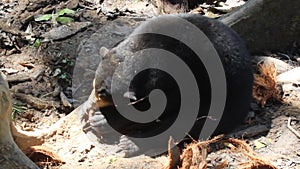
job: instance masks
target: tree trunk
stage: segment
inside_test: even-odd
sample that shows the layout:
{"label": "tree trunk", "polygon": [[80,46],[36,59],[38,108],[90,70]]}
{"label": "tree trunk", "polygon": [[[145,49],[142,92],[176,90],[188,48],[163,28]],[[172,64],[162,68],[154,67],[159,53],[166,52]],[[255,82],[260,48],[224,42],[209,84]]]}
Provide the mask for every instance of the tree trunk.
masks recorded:
{"label": "tree trunk", "polygon": [[[11,114],[12,110],[11,103],[11,99],[9,91],[7,82],[3,79],[1,72],[0,73],[0,126],[0,164],[1,168],[8,168],[6,169],[15,168],[23,168],[38,169],[38,168],[19,148],[13,140],[10,125],[11,127]],[[24,139],[23,142],[25,142]]]}
{"label": "tree trunk", "polygon": [[229,26],[237,32],[246,43],[249,50],[252,54],[262,53],[267,51],[276,52],[285,52],[293,47],[296,43],[300,43],[300,0],[249,0],[245,5],[234,11],[220,18],[219,20]]}
{"label": "tree trunk", "polygon": [[[249,0],[246,4],[234,11],[223,16],[219,20],[233,29],[238,33],[245,42],[252,55],[269,51],[272,52],[285,52],[291,49],[296,45],[300,46],[300,0]],[[199,3],[203,3],[204,0],[156,0],[156,3],[159,9],[165,13],[180,13],[196,7]],[[212,2],[209,0],[205,0],[206,3]]]}

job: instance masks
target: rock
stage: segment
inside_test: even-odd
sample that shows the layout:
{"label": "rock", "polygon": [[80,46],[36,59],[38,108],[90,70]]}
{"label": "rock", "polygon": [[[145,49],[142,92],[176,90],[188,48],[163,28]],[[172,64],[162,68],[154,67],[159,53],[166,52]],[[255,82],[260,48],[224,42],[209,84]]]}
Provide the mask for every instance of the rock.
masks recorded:
{"label": "rock", "polygon": [[262,63],[268,66],[270,65],[274,65],[276,69],[278,75],[279,74],[283,73],[293,68],[292,66],[285,62],[281,60],[275,58],[269,57],[259,57],[256,59],[258,63]]}
{"label": "rock", "polygon": [[73,98],[80,101],[73,106],[76,107],[86,101],[88,97],[92,90],[92,86],[93,80],[95,76],[95,72],[101,59],[100,54],[100,50],[103,45],[107,48],[111,48],[131,33],[137,25],[139,25],[141,21],[144,21],[144,19],[136,18],[119,18],[112,21],[107,22],[102,26],[86,40],[83,40],[81,44],[78,47],[78,55],[76,59],[76,64],[74,68],[72,83],[72,88],[77,89],[73,91]]}
{"label": "rock", "polygon": [[298,68],[295,68],[279,75],[277,77],[277,82],[280,83],[298,83],[296,84],[300,83],[300,67],[296,67]]}
{"label": "rock", "polygon": [[47,42],[56,40],[60,40],[68,37],[73,35],[91,25],[91,22],[74,22],[67,25],[63,25],[58,27],[56,27],[52,29],[48,32],[40,36],[46,39],[43,40],[43,42]]}

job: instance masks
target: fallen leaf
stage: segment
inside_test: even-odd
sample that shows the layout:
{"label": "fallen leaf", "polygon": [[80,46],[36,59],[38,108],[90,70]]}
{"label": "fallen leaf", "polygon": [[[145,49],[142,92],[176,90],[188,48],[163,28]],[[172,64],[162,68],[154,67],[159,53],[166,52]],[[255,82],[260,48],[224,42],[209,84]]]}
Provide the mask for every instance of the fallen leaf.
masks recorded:
{"label": "fallen leaf", "polygon": [[66,8],[61,10],[57,13],[59,17],[60,16],[61,16],[65,14],[75,14],[76,11]]}
{"label": "fallen leaf", "polygon": [[254,146],[257,148],[255,149],[260,149],[265,147],[267,146],[263,143],[257,140],[255,141],[254,142]]}
{"label": "fallen leaf", "polygon": [[58,22],[65,25],[66,24],[70,23],[74,21],[74,19],[70,17],[57,17],[56,20]]}
{"label": "fallen leaf", "polygon": [[51,19],[52,18],[52,14],[45,14],[40,16],[36,18],[35,17],[35,21],[47,21]]}
{"label": "fallen leaf", "polygon": [[18,63],[21,65],[30,69],[35,67],[34,64],[30,63]]}

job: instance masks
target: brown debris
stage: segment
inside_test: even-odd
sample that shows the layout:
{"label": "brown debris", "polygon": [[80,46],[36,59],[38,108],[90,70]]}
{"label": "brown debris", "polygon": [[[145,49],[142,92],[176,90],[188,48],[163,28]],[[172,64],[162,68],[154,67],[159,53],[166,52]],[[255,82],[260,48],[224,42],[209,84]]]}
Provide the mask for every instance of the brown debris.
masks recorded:
{"label": "brown debris", "polygon": [[26,103],[39,110],[42,110],[51,108],[55,107],[55,102],[51,101],[42,100],[42,99],[35,97],[29,94],[18,93],[14,93],[14,97],[18,98],[17,99],[22,101]]}
{"label": "brown debris", "polygon": [[187,11],[188,9],[188,3],[185,1],[177,1],[161,0],[156,0],[152,3],[154,3],[156,7],[157,5],[157,11],[162,14],[167,14],[182,13]]}
{"label": "brown debris", "polygon": [[207,162],[206,160],[209,149],[208,146],[209,144],[215,142],[223,137],[222,136],[221,134],[220,136],[216,136],[216,137],[210,140],[206,141],[198,142],[194,142],[188,145],[184,150],[181,156],[181,169],[203,169],[207,168]]}
{"label": "brown debris", "polygon": [[254,99],[258,101],[261,105],[263,107],[269,99],[273,98],[274,99],[278,101],[282,102],[281,93],[281,92],[276,82],[277,72],[274,64],[272,65],[266,65],[262,63],[259,63],[258,66],[258,72],[260,73],[254,74],[254,76],[253,95]]}
{"label": "brown debris", "polygon": [[26,72],[24,73],[20,73],[8,76],[7,77],[7,81],[10,83],[15,82],[19,82],[30,81],[31,79],[30,74]]}
{"label": "brown debris", "polygon": [[49,148],[45,146],[32,146],[30,147],[23,152],[34,162],[41,167],[44,166],[50,165],[51,166],[56,166],[65,163],[62,159]]}
{"label": "brown debris", "polygon": [[35,67],[35,65],[31,63],[22,62],[20,63],[19,64],[30,69]]}
{"label": "brown debris", "polygon": [[[208,159],[209,154],[215,152],[225,150],[223,153],[225,152],[227,156],[234,156],[238,154],[237,156],[241,162],[235,164],[237,168],[246,169],[256,169],[260,168],[269,169],[275,169],[277,168],[267,161],[257,156],[251,148],[245,141],[237,139],[232,138],[226,139],[221,135],[217,136],[210,140],[200,142],[193,142],[188,145],[183,151],[181,158],[181,164],[177,164],[177,167],[181,169],[204,169],[213,167],[214,168],[222,169],[234,165],[229,163],[225,158],[213,165],[212,167]],[[171,169],[170,164],[169,167]]]}
{"label": "brown debris", "polygon": [[241,163],[239,168],[244,169],[277,169],[277,167],[276,167],[267,161],[261,158],[256,156],[255,153],[248,144],[244,141],[237,139],[231,138],[226,141],[228,141],[236,146],[238,150],[243,151],[244,151],[244,154],[249,157],[250,160],[245,162]]}
{"label": "brown debris", "polygon": [[[32,69],[29,71],[23,72],[17,73],[19,74],[15,74],[9,75],[7,77],[7,81],[10,83],[15,83],[19,82],[30,81],[34,79],[36,79],[40,76],[45,72],[45,68],[42,66],[35,66],[32,64],[26,64],[20,63],[20,65]],[[4,69],[8,74],[10,73],[6,70],[8,69]],[[10,71],[12,71],[11,69]]]}

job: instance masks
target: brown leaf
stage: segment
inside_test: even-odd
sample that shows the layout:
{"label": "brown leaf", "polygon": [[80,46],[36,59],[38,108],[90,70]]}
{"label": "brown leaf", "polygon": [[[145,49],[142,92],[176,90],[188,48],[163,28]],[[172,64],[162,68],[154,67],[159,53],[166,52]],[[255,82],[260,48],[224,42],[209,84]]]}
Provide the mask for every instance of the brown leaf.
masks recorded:
{"label": "brown leaf", "polygon": [[35,65],[31,63],[18,63],[21,65],[30,69],[35,67]]}

